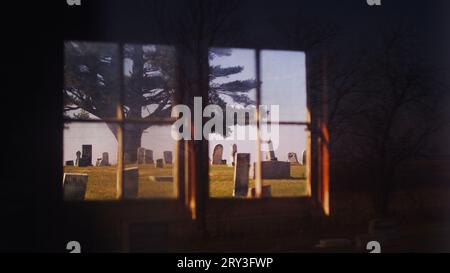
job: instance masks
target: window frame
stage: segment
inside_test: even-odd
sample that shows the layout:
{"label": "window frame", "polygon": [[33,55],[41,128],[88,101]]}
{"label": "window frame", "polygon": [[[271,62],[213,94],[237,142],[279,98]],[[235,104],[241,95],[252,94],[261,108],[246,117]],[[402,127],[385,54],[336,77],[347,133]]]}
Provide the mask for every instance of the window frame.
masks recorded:
{"label": "window frame", "polygon": [[[170,202],[176,200],[190,209],[192,214],[199,214],[192,211],[197,210],[191,206],[192,198],[201,199],[196,201],[205,205],[212,199],[209,194],[209,176],[206,183],[198,183],[199,177],[186,173],[190,166],[189,162],[190,140],[176,141],[173,166],[178,171],[174,178],[174,198],[123,199],[123,172],[125,168],[123,147],[124,143],[123,134],[126,124],[135,123],[144,123],[150,125],[171,125],[177,119],[171,118],[156,118],[141,120],[125,119],[124,114],[124,96],[125,92],[123,67],[124,63],[124,47],[127,41],[107,41],[95,40],[94,42],[107,42],[117,44],[119,49],[119,65],[122,69],[119,74],[120,80],[120,93],[119,100],[116,106],[116,117],[108,119],[83,119],[63,118],[61,123],[111,123],[117,125],[119,131],[118,144],[117,181],[116,186],[117,190],[116,199],[110,200],[74,201],[82,203],[91,202],[105,203],[111,201],[115,203],[127,202],[150,203],[164,201]],[[308,84],[309,78],[309,68],[312,59],[316,61],[318,56],[305,51],[297,50],[305,53],[306,89],[307,116],[305,121],[270,121],[270,123],[281,125],[305,126],[307,133],[306,143],[307,159],[306,177],[307,179],[307,196],[279,197],[270,199],[288,199],[295,198],[299,199],[310,198],[315,202],[319,202],[327,214],[329,214],[329,190],[328,183],[329,178],[328,161],[323,165],[321,161],[328,156],[328,139],[324,139],[324,133],[328,125],[317,117],[326,110],[318,109],[311,110],[311,90]],[[256,104],[261,106],[261,50],[290,50],[281,48],[263,48],[235,47],[254,50],[255,54],[256,76]],[[257,133],[257,151],[255,189],[256,193],[255,197],[250,199],[260,199],[262,195],[261,165],[262,160],[261,149],[261,141]],[[323,75],[323,86],[322,95],[326,95],[326,58],[319,57],[325,60],[321,71]],[[173,103],[181,103],[179,98],[184,94],[182,89],[176,88]],[[177,45],[170,45],[175,47],[177,67],[180,65],[179,54]],[[259,110],[257,106],[257,129],[259,133],[261,123],[259,114]],[[84,41],[79,39],[66,39],[62,42],[71,41]],[[208,148],[202,157],[208,158]],[[326,176],[326,186],[324,189],[324,176]],[[139,44],[153,44],[146,41]],[[321,148],[315,148],[320,141]],[[178,72],[176,82],[180,81]],[[197,195],[191,192],[197,190]],[[192,216],[193,220],[198,216]],[[318,157],[319,152],[323,154]],[[210,50],[207,46],[205,50]],[[326,109],[326,104],[322,108]]]}

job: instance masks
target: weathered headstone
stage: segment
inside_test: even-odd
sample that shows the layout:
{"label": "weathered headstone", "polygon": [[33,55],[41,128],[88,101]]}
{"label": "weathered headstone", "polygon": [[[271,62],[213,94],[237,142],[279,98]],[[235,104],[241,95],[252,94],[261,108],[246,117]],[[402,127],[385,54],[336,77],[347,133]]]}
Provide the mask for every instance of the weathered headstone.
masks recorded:
{"label": "weathered headstone", "polygon": [[234,166],[235,164],[235,156],[237,152],[237,145],[235,144],[233,144],[231,148],[231,152],[230,161],[231,166]]}
{"label": "weathered headstone", "polygon": [[137,198],[138,194],[138,187],[139,171],[138,167],[130,167],[132,168],[128,168],[124,169],[123,176],[124,176],[123,183],[123,198],[128,199],[133,199]]}
{"label": "weathered headstone", "polygon": [[86,188],[88,180],[88,174],[78,173],[64,173],[63,181],[64,195],[64,200],[70,201],[71,200],[84,200],[86,191]]}
{"label": "weathered headstone", "polygon": [[222,164],[223,146],[220,144],[219,144],[215,146],[213,152],[213,157],[212,164],[214,165],[218,165]]}
{"label": "weathered headstone", "polygon": [[[271,197],[271,185],[265,185],[263,186],[262,187],[262,197]],[[253,187],[248,190],[248,197],[255,197],[256,195],[256,189],[257,188]]]}
{"label": "weathered headstone", "polygon": [[79,166],[80,164],[81,156],[81,152],[79,151],[76,152],[76,157],[75,166]]}
{"label": "weathered headstone", "polygon": [[242,197],[243,197],[247,196],[248,190],[249,175],[250,159],[250,154],[248,153],[237,153],[236,156],[236,160],[234,168],[234,185],[233,196]]}
{"label": "weathered headstone", "polygon": [[299,164],[298,157],[297,159],[297,154],[295,152],[292,152],[288,153],[288,161],[291,163],[295,164]]}
{"label": "weathered headstone", "polygon": [[268,147],[268,152],[266,154],[266,160],[269,161],[277,161],[277,158],[276,158],[272,142],[270,139],[267,143]]}
{"label": "weathered headstone", "polygon": [[166,164],[172,164],[172,152],[170,151],[165,151],[163,152],[164,162]]}
{"label": "weathered headstone", "polygon": [[148,164],[154,164],[153,155],[153,151],[148,149],[146,149],[145,152],[145,162],[143,163]]}
{"label": "weathered headstone", "polygon": [[109,159],[109,154],[108,152],[104,152],[102,153],[102,157],[101,161],[100,166],[110,166]]}
{"label": "weathered headstone", "polygon": [[68,166],[74,166],[74,161],[73,160],[69,160],[65,162],[65,165]]}
{"label": "weathered headstone", "polygon": [[304,165],[304,166],[308,163],[306,162],[307,160],[307,154],[306,150],[303,150],[302,155],[302,165]]}
{"label": "weathered headstone", "polygon": [[84,144],[86,145],[82,145],[82,153],[79,166],[80,165],[82,167],[88,166],[92,166],[92,145],[90,145]]}
{"label": "weathered headstone", "polygon": [[141,147],[140,146],[137,150],[137,164],[144,164],[145,160],[145,148]]}
{"label": "weathered headstone", "polygon": [[[262,179],[287,179],[291,178],[290,173],[291,162],[275,161],[262,161],[261,164],[261,171]],[[256,166],[253,166],[253,177],[255,180],[256,176]],[[255,162],[254,165],[256,164]]]}
{"label": "weathered headstone", "polygon": [[163,168],[164,167],[164,163],[163,159],[157,159],[156,162],[156,168]]}

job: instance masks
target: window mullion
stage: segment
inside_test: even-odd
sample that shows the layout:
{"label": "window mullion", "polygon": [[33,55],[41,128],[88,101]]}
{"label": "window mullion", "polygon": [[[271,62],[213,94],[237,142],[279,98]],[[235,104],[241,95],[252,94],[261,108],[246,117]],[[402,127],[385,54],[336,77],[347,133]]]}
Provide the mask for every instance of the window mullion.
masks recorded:
{"label": "window mullion", "polygon": [[116,106],[116,117],[119,122],[118,130],[117,135],[118,146],[117,157],[117,169],[116,198],[119,200],[123,199],[123,185],[124,159],[124,123],[124,102],[125,98],[124,77],[124,43],[119,43],[119,79],[120,85],[119,96],[119,100]]}

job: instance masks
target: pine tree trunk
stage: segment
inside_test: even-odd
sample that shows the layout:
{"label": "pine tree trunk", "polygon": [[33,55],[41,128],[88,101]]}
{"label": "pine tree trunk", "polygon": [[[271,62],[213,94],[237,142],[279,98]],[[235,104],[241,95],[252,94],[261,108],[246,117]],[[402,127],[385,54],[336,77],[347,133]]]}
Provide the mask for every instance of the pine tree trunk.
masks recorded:
{"label": "pine tree trunk", "polygon": [[[140,146],[141,148],[141,139],[144,129],[138,124],[128,124],[125,126],[124,137],[124,158],[126,164],[132,164],[137,162],[137,151]],[[108,124],[108,127],[117,139],[117,125],[113,124]]]}
{"label": "pine tree trunk", "polygon": [[127,124],[125,128],[124,137],[124,155],[125,163],[128,164],[133,164],[137,162],[137,151],[140,146],[141,148],[141,139],[143,131],[143,129],[137,124],[135,125],[131,124]]}

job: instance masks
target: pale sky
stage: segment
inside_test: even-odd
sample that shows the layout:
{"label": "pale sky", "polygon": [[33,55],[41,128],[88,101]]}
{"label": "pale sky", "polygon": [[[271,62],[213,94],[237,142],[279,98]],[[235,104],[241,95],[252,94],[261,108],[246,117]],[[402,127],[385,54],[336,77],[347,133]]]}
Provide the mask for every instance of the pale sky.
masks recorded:
{"label": "pale sky", "polygon": [[[301,52],[265,50],[261,52],[262,94],[262,104],[278,104],[280,108],[280,120],[287,121],[304,121],[306,117],[306,90],[305,55]],[[64,160],[76,160],[75,152],[81,149],[81,144],[93,144],[93,164],[95,164],[95,159],[101,157],[103,152],[108,152],[111,164],[115,164],[117,155],[117,141],[106,125],[90,123],[74,123],[66,124],[68,128],[64,130]],[[231,56],[217,57],[211,61],[211,65],[234,66],[243,66],[244,70],[240,73],[220,80],[222,82],[251,79],[256,79],[254,51],[247,49],[234,49]],[[288,152],[296,152],[299,159],[306,146],[306,134],[304,126],[286,126],[279,127],[279,138],[272,141],[279,141],[279,147],[274,151],[279,160],[286,161]],[[174,151],[174,141],[171,137],[171,126],[155,126],[146,130],[142,137],[142,147],[154,150],[154,159],[162,158],[163,151],[168,150]],[[236,142],[239,152],[251,153],[251,162],[256,159],[256,148],[255,141],[249,140],[238,140],[224,139],[216,135],[210,138],[210,148],[209,157],[212,158],[212,153],[215,145],[220,144],[224,146],[223,159],[230,161],[231,145]],[[255,91],[251,90],[250,95],[255,100]]]}

